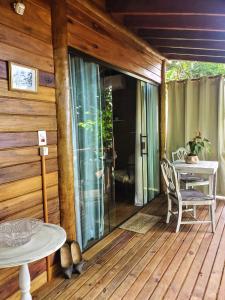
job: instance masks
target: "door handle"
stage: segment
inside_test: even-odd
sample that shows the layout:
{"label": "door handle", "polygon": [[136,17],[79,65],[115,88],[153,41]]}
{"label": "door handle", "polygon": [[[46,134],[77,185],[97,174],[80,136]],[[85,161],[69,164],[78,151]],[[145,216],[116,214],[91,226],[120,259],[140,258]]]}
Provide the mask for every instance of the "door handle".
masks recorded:
{"label": "door handle", "polygon": [[140,134],[140,150],[141,156],[146,155],[148,155],[148,152],[146,151],[147,139],[147,135],[144,135]]}

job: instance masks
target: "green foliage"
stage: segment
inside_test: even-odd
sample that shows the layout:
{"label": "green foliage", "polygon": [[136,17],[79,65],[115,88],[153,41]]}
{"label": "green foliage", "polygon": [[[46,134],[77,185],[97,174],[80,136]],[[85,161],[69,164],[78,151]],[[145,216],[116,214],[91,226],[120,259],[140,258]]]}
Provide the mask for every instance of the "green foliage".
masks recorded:
{"label": "green foliage", "polygon": [[220,64],[204,62],[188,61],[178,61],[174,60],[169,64],[167,66],[167,70],[166,79],[167,81],[176,80],[193,79],[198,78],[204,76],[209,76],[224,75],[225,73],[225,64]]}
{"label": "green foliage", "polygon": [[202,138],[200,131],[197,136],[196,136],[186,144],[189,146],[190,151],[188,155],[191,156],[199,155],[203,149],[207,152],[209,152],[211,145],[210,141],[208,139],[204,138]]}
{"label": "green foliage", "polygon": [[112,101],[112,87],[110,87],[104,89],[103,97],[105,105],[105,107],[102,112],[102,129],[103,143],[106,148],[111,147],[112,139],[112,127],[113,129],[112,120],[113,116]]}

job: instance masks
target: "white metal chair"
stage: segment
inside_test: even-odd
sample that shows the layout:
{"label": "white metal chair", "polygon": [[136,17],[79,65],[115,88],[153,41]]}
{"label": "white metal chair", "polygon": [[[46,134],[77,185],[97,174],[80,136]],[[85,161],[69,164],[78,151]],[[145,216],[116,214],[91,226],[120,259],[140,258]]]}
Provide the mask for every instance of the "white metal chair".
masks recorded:
{"label": "white metal chair", "polygon": [[[193,174],[180,174],[180,178],[179,179],[186,189],[192,188],[196,186],[200,186],[209,185],[209,180],[206,179],[200,176],[197,176]],[[172,152],[172,160],[173,162],[180,161],[185,161],[185,156],[187,156],[188,152],[186,148],[182,147],[181,147],[174,152]]]}
{"label": "white metal chair", "polygon": [[[178,232],[181,224],[212,223],[212,232],[215,232],[215,198],[208,196],[203,193],[196,190],[190,189],[184,190],[180,190],[177,177],[177,174],[174,167],[167,159],[163,159],[160,164],[161,164],[161,168],[164,179],[166,184],[167,190],[168,207],[166,223],[169,223],[172,214],[177,215],[178,219],[177,223],[176,232]],[[209,206],[210,220],[206,221],[196,220],[196,206],[200,206],[205,205]],[[182,213],[185,211],[191,211],[193,212],[193,216],[194,220],[186,221],[182,221]],[[173,204],[177,205],[178,209],[177,211],[173,211]],[[192,206],[192,209],[183,209],[183,206]]]}

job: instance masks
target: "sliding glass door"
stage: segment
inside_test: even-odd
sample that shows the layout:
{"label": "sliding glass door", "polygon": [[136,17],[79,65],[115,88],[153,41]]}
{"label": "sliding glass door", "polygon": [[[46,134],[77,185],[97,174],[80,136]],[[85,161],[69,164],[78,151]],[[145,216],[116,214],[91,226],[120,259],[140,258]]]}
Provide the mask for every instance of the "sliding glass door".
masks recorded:
{"label": "sliding glass door", "polygon": [[[138,95],[140,108],[136,110],[138,111],[140,116],[139,119],[141,123],[140,132],[140,153],[141,159],[138,167],[142,169],[141,177],[142,183],[141,191],[143,189],[143,205],[150,201],[158,195],[160,191],[159,172],[159,103],[159,87],[155,85],[149,83],[143,82],[139,82],[138,85],[139,92]],[[139,179],[139,187],[137,187],[140,191],[140,179],[137,178],[137,182]],[[139,200],[139,206],[140,204],[140,198]]]}
{"label": "sliding glass door", "polygon": [[[115,185],[114,172],[117,155],[115,148],[113,134],[113,122],[118,121],[116,114],[113,121],[113,98],[113,76],[108,76],[106,68],[85,58],[69,55],[72,116],[73,157],[74,177],[77,239],[82,249],[86,249],[95,243],[112,230],[132,214],[127,214],[126,207],[132,212],[137,212],[131,206],[115,198]],[[127,163],[123,162],[127,169],[124,178],[129,179],[135,176],[135,203],[132,195],[133,206],[142,206],[156,196],[159,191],[159,143],[158,120],[158,87],[138,80],[136,85],[135,79],[131,80],[134,85],[133,99],[126,90],[121,92],[122,98],[117,101],[117,105],[123,101],[124,95],[128,95],[133,101],[133,111],[136,121],[131,119],[132,131],[123,131],[125,127],[125,117],[116,133],[120,138],[120,151],[128,148],[124,141],[128,144],[133,138],[133,149],[128,149],[132,155],[133,159],[128,159],[129,155],[123,156]],[[124,104],[122,113],[129,111]],[[130,93],[129,86],[124,85]],[[135,159],[135,175],[133,172]],[[137,97],[134,95],[137,90]]]}
{"label": "sliding glass door", "polygon": [[70,56],[70,68],[72,112],[73,140],[74,158],[75,200],[77,223],[77,238],[83,250],[101,238],[109,229],[105,227],[104,198],[105,189],[104,178],[104,156],[103,141],[102,112],[102,107],[100,81],[99,66],[96,64],[74,56]]}

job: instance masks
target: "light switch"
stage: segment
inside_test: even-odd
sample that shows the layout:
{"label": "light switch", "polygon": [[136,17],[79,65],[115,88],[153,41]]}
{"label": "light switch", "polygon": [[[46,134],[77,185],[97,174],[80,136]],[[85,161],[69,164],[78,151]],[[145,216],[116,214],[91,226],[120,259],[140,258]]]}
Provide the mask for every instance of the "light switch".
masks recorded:
{"label": "light switch", "polygon": [[47,138],[46,131],[38,131],[38,144],[39,146],[43,146],[47,145]]}

